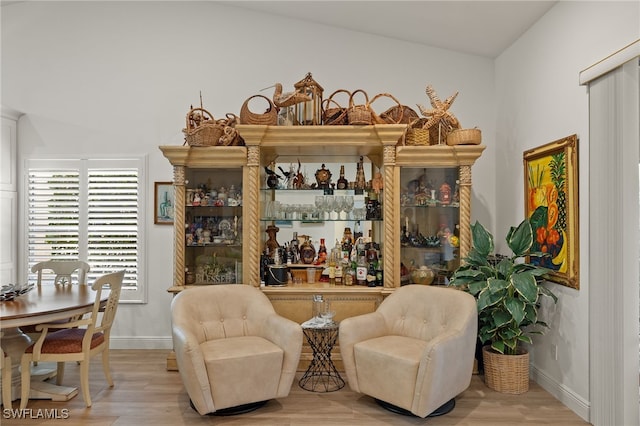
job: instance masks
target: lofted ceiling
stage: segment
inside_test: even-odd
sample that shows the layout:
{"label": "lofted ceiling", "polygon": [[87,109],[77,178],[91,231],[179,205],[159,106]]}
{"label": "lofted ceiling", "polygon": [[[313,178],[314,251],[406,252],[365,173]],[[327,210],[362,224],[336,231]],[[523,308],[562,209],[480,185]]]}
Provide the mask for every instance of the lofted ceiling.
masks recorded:
{"label": "lofted ceiling", "polygon": [[231,6],[352,30],[490,58],[497,57],[558,2],[556,1],[366,1],[227,1],[222,3]]}

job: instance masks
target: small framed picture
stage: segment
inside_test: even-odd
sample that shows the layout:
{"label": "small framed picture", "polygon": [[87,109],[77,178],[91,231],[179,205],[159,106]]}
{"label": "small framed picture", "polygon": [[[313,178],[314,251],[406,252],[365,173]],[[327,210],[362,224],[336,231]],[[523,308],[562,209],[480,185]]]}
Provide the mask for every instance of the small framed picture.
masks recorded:
{"label": "small framed picture", "polygon": [[174,221],[174,211],[175,199],[173,183],[171,182],[155,182],[154,195],[154,224],[169,225],[173,225]]}

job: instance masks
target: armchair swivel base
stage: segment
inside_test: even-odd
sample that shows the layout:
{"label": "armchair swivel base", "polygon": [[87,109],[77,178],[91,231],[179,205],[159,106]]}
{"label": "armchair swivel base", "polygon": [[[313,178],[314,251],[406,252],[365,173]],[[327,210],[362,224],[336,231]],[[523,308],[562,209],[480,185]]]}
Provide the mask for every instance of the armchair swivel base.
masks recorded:
{"label": "armchair swivel base", "polygon": [[[394,413],[412,417],[418,417],[410,411],[397,406],[387,402],[375,398],[376,403],[382,407]],[[455,399],[453,398],[447,402],[426,416],[429,417],[435,417],[439,416],[444,415],[452,411],[455,406]]]}
{"label": "armchair swivel base", "polygon": [[[265,400],[263,401],[255,402],[251,403],[243,404],[233,407],[229,407],[224,409],[220,409],[214,412],[208,413],[205,415],[212,416],[233,416],[248,413],[256,410],[267,404],[270,400]],[[192,409],[197,410],[191,399],[190,401],[190,405]]]}

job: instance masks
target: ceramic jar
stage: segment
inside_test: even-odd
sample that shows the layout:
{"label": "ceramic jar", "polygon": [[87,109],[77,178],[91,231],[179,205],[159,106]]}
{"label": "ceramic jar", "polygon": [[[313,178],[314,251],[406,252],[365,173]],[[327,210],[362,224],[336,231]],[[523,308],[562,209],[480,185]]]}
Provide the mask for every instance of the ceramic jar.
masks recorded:
{"label": "ceramic jar", "polygon": [[420,268],[416,269],[411,272],[411,279],[412,283],[416,284],[429,285],[434,281],[435,275],[434,271],[426,266],[421,266]]}

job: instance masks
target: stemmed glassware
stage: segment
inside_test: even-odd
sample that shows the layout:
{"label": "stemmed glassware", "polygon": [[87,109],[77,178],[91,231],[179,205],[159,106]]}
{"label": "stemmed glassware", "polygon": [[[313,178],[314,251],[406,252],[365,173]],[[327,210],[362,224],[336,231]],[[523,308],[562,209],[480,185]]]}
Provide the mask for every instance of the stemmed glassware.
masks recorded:
{"label": "stemmed glassware", "polygon": [[323,220],[324,218],[324,211],[326,210],[327,206],[324,195],[316,195],[315,198],[315,206],[318,212],[318,219]]}
{"label": "stemmed glassware", "polygon": [[353,195],[349,195],[345,196],[345,201],[343,210],[346,212],[346,219],[349,220],[351,216],[351,212],[354,206],[354,199]]}
{"label": "stemmed glassware", "polygon": [[346,205],[345,196],[343,195],[338,195],[334,197],[334,208],[337,214],[337,220],[342,220],[342,212],[345,211],[345,203]]}
{"label": "stemmed glassware", "polygon": [[330,220],[334,220],[334,215],[332,214],[336,211],[335,202],[335,197],[332,195],[324,195],[327,215],[327,219]]}

